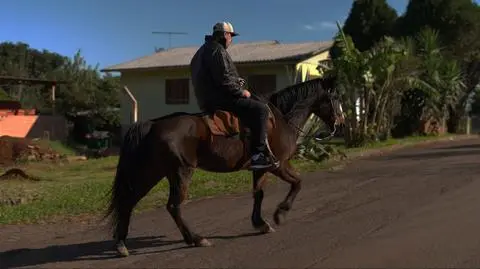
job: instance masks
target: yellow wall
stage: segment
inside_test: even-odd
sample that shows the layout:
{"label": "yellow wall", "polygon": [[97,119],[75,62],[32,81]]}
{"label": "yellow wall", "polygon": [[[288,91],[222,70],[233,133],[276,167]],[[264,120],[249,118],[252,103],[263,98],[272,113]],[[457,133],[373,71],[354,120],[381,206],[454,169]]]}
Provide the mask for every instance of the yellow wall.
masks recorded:
{"label": "yellow wall", "polygon": [[[322,53],[307,59],[303,61],[296,64],[296,75],[295,73],[296,83],[303,82],[310,79],[323,76],[317,69],[319,61],[327,60],[329,56],[329,50]],[[313,118],[317,116],[312,114],[307,121],[302,130],[307,133],[309,129],[313,127],[313,122],[314,124]],[[297,142],[301,142],[304,138],[300,136]]]}
{"label": "yellow wall", "polygon": [[322,74],[317,70],[318,65],[319,61],[322,61],[327,59],[329,55],[329,51],[326,51],[322,53],[307,59],[301,62],[300,62],[296,65],[297,75],[296,79],[297,83],[300,82],[316,77],[321,77]]}

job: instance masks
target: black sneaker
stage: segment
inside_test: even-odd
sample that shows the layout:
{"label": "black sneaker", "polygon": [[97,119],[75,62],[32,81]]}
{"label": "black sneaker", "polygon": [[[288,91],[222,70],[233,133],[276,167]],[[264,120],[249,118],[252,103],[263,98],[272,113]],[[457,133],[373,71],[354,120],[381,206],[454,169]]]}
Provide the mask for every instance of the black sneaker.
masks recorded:
{"label": "black sneaker", "polygon": [[269,157],[262,153],[258,153],[260,154],[254,154],[251,159],[251,163],[250,168],[252,170],[256,170],[261,169],[270,168],[274,166],[278,166],[278,164],[274,162],[273,162],[272,158]]}

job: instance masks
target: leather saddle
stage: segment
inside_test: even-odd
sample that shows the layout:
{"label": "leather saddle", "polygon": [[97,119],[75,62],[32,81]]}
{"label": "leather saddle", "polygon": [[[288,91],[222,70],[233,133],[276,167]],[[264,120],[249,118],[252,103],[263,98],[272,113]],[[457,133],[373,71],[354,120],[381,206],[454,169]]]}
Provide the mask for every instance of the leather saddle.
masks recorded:
{"label": "leather saddle", "polygon": [[[207,125],[212,135],[230,137],[238,135],[244,135],[250,132],[249,128],[245,126],[235,114],[227,111],[221,110],[217,110],[212,113],[207,113],[202,116],[203,119]],[[275,121],[273,114],[269,110],[269,114],[268,118],[269,120],[268,129],[269,129],[274,127]]]}

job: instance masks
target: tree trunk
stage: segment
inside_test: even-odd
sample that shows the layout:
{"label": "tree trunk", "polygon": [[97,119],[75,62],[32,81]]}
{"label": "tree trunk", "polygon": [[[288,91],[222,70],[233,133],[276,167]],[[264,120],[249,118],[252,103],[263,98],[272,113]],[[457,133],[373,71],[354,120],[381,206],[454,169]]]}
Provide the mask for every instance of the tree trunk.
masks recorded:
{"label": "tree trunk", "polygon": [[454,109],[450,108],[450,115],[447,121],[447,129],[449,133],[454,133],[452,134],[458,133],[461,116],[461,113],[456,109]]}

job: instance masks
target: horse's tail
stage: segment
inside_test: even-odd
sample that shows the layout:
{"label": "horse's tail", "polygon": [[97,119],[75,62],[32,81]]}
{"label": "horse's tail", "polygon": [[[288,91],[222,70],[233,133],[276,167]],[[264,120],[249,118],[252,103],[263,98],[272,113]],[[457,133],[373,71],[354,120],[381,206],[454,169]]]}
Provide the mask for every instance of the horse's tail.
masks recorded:
{"label": "horse's tail", "polygon": [[133,198],[134,192],[133,186],[130,184],[131,177],[135,175],[138,165],[143,157],[145,156],[145,152],[148,147],[145,147],[143,143],[145,137],[149,134],[153,122],[151,121],[133,123],[128,129],[124,137],[121,148],[116,173],[112,187],[110,191],[110,198],[109,205],[104,217],[111,217],[111,223],[112,227],[116,227],[121,217],[122,204],[128,204],[128,200]]}

